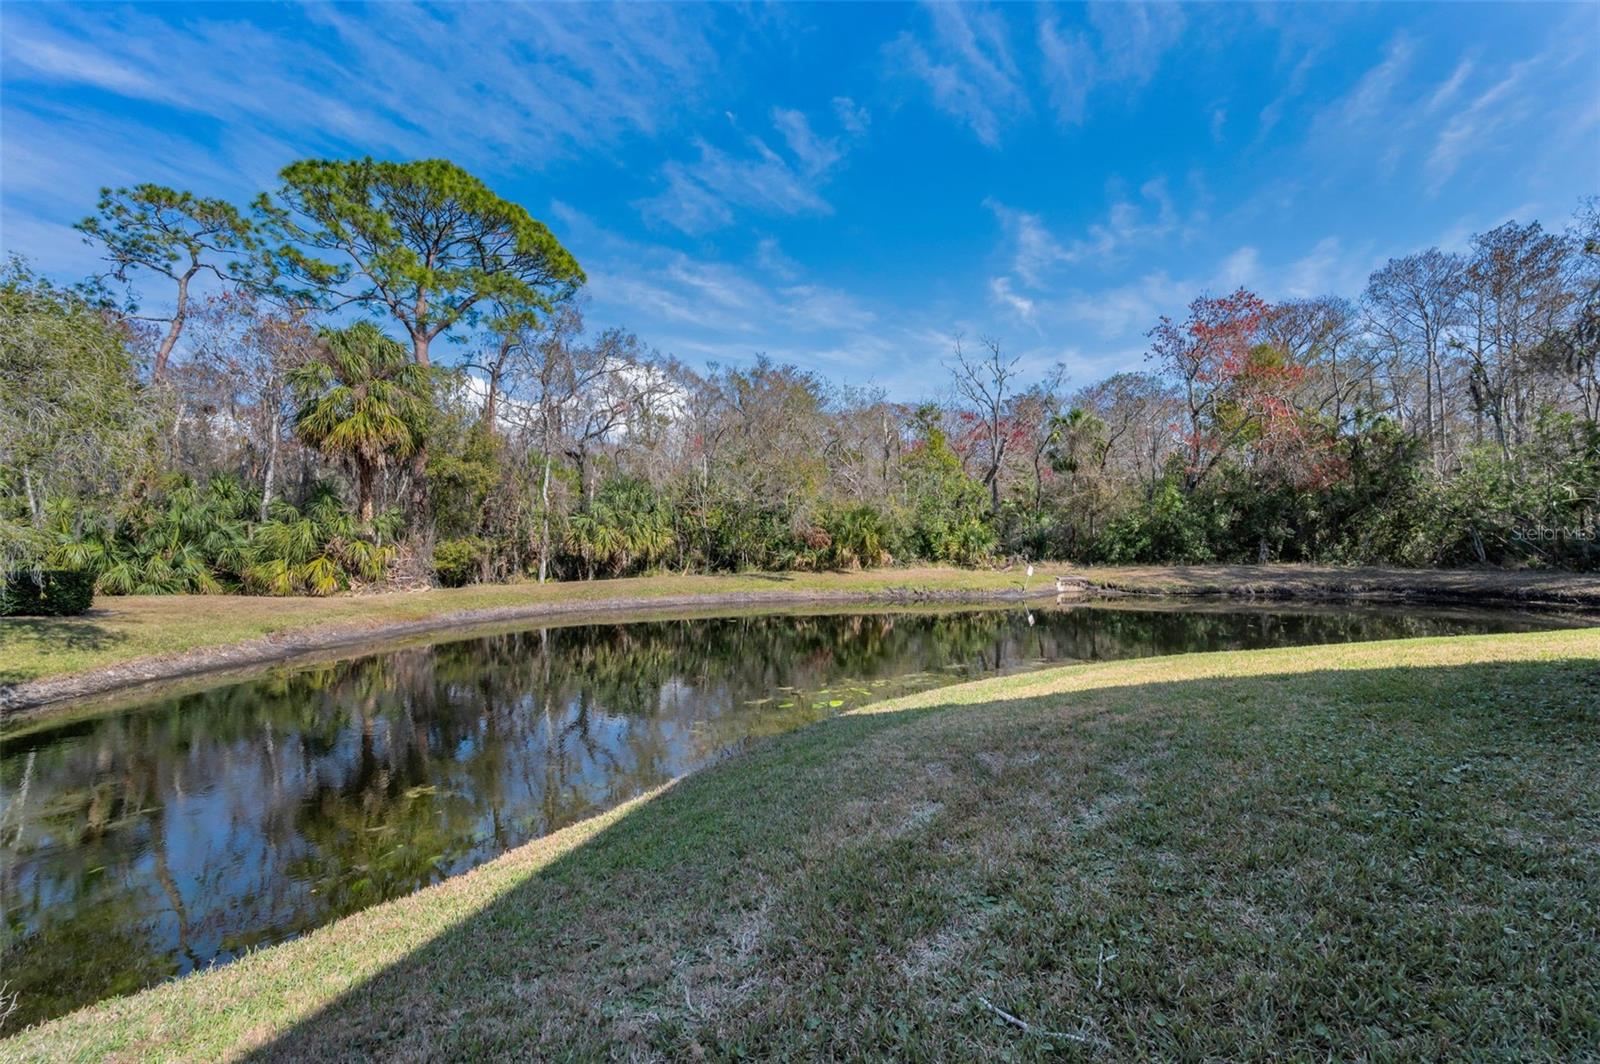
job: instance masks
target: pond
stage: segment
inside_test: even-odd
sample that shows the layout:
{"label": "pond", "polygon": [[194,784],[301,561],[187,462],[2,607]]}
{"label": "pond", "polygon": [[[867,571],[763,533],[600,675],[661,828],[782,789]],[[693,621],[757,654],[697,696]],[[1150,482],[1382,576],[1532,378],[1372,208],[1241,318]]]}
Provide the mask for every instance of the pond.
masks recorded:
{"label": "pond", "polygon": [[712,761],[747,742],[886,697],[976,677],[1067,662],[1186,652],[1551,627],[1559,621],[1506,613],[1365,609],[1157,608],[1094,606],[767,614],[579,624],[483,634],[330,662],[289,664],[258,676],[44,723],[8,737],[0,754],[0,884],[6,910],[1,978],[19,995],[18,1026],[280,942],[363,907],[417,890]]}

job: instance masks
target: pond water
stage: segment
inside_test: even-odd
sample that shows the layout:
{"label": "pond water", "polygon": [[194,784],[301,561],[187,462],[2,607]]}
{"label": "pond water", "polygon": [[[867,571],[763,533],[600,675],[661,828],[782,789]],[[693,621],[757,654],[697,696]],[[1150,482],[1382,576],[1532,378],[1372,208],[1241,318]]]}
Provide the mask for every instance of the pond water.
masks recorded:
{"label": "pond water", "polygon": [[5,936],[0,976],[19,997],[18,1026],[231,958],[464,871],[532,838],[582,819],[727,753],[754,737],[781,732],[877,699],[985,675],[1078,660],[1547,627],[1555,621],[1507,613],[1215,608],[1176,610],[1095,606],[739,616],[583,624],[481,635],[325,663],[286,666],[249,680],[158,698],[13,734],[0,751],[0,870]]}

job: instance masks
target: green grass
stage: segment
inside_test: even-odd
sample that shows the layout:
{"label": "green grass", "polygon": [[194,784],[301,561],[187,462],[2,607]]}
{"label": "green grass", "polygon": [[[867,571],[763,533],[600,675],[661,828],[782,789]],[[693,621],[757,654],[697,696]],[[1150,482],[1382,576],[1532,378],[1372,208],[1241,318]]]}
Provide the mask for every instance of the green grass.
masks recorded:
{"label": "green grass", "polygon": [[1067,668],[934,691],[782,736],[663,791],[511,853],[473,872],[197,976],[93,1007],[0,1043],[4,1059],[213,1059],[254,1051],[266,1059],[842,1057],[925,1059],[1575,1058],[1600,1052],[1600,629],[1176,657]]}
{"label": "green grass", "polygon": [[[611,602],[723,596],[776,597],[812,594],[872,595],[976,593],[1018,590],[1023,579],[1019,573],[927,567],[860,572],[661,576],[614,580],[474,586],[460,589],[324,598],[279,598],[236,596],[100,596],[92,614],[81,618],[0,619],[0,683],[12,684],[72,674],[140,659],[155,658],[328,626],[368,626],[419,621],[454,613],[588,603],[601,606]],[[1037,575],[1030,584],[1036,590],[1049,582]]]}

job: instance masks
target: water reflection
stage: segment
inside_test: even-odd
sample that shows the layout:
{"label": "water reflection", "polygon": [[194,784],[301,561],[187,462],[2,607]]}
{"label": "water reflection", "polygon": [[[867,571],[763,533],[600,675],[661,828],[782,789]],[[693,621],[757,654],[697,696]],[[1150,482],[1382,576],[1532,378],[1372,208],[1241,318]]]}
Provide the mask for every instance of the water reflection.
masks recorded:
{"label": "water reflection", "polygon": [[416,890],[690,770],[755,736],[775,733],[879,698],[984,674],[1061,661],[1535,627],[1537,620],[1497,615],[1080,608],[811,616],[776,615],[577,626],[500,634],[299,668],[34,732],[7,742],[0,760],[0,838],[5,916],[4,979],[22,996],[14,1024],[35,1021],[299,934],[340,915]]}

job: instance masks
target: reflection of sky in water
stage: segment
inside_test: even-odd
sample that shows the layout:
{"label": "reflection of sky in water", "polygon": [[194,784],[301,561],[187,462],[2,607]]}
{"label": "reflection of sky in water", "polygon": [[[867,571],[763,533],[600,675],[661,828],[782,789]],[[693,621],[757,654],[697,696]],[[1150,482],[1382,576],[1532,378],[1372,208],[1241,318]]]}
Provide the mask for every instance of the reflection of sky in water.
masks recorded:
{"label": "reflection of sky in water", "polygon": [[1355,611],[1287,612],[1159,611],[1101,608],[1065,610],[981,610],[841,616],[766,616],[583,626],[495,635],[302,668],[42,730],[7,742],[0,763],[0,845],[4,845],[5,976],[21,994],[20,1022],[28,1022],[304,932],[336,916],[439,880],[702,765],[752,736],[769,734],[904,691],[1055,661],[1532,627],[1538,622],[1512,616]]}

